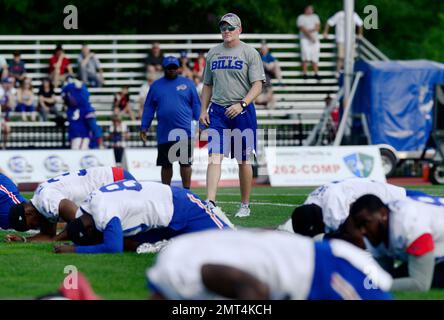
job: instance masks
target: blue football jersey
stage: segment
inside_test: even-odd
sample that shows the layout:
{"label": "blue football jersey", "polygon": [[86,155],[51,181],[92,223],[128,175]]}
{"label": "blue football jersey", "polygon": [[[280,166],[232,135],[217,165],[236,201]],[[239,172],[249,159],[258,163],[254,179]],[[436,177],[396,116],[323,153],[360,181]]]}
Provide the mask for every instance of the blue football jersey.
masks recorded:
{"label": "blue football jersey", "polygon": [[5,229],[9,229],[9,223],[8,219],[9,213],[10,208],[15,205],[27,201],[20,193],[17,187],[12,180],[3,174],[0,173],[0,228]]}

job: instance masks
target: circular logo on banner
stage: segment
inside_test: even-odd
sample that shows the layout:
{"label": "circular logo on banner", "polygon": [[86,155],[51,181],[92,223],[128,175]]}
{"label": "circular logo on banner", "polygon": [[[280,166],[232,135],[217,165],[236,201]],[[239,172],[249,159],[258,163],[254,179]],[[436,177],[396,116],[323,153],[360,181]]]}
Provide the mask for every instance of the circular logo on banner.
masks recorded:
{"label": "circular logo on banner", "polygon": [[23,173],[28,172],[28,173],[33,171],[33,167],[29,164],[25,158],[21,156],[13,156],[15,157],[11,157],[8,161],[8,168],[13,172],[19,174]]}
{"label": "circular logo on banner", "polygon": [[48,157],[44,160],[44,165],[47,170],[54,173],[68,171],[69,169],[68,165],[64,163],[62,159],[59,156],[53,155]]}
{"label": "circular logo on banner", "polygon": [[102,165],[96,156],[92,155],[85,155],[87,156],[83,156],[80,160],[80,167],[84,169],[87,169],[93,167],[102,166]]}

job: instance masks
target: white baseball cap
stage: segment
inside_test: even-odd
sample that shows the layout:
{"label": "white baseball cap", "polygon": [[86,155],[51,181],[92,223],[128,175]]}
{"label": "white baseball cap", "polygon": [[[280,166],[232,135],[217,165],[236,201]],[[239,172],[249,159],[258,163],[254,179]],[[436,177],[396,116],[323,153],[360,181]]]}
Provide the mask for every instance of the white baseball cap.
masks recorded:
{"label": "white baseball cap", "polygon": [[227,13],[220,19],[219,24],[219,25],[223,22],[225,22],[235,27],[241,28],[241,21],[239,17],[236,14],[232,13]]}

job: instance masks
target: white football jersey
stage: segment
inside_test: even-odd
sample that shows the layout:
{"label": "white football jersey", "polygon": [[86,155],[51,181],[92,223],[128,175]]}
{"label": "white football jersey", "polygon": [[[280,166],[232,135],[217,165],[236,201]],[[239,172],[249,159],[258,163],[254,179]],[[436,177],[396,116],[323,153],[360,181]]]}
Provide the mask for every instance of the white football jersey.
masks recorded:
{"label": "white football jersey", "polygon": [[[332,182],[319,187],[309,194],[304,204],[315,204],[321,207],[325,226],[325,233],[336,231],[339,227],[348,217],[351,204],[360,197],[366,194],[372,194],[377,196],[385,203],[397,200],[401,200],[406,198],[406,189],[386,183],[379,182],[364,178],[351,178],[340,181]],[[280,230],[293,232],[291,219],[279,227]]]}
{"label": "white football jersey", "polygon": [[[255,277],[269,287],[271,299],[288,299],[299,300],[308,298],[313,281],[315,265],[315,249],[313,240],[310,238],[278,231],[260,230],[240,230],[234,231],[226,230],[221,232],[209,231],[181,236],[175,239],[158,255],[156,263],[152,268],[147,270],[147,278],[169,299],[221,299],[223,298],[207,290],[201,280],[201,269],[204,264],[219,264],[234,267],[244,271]],[[355,267],[361,270],[368,269],[372,280],[376,280],[379,287],[386,290],[391,287],[391,277],[383,271],[371,257],[362,250],[352,245],[339,240],[330,241],[332,253],[336,256],[347,260]]]}
{"label": "white football jersey", "polygon": [[348,217],[351,204],[360,197],[366,194],[372,194],[377,196],[385,203],[391,202],[397,200],[401,200],[406,198],[406,189],[385,183],[375,181],[365,178],[352,178],[337,182],[333,182],[318,188],[310,193],[304,204],[318,204],[322,209],[324,223],[326,227],[326,232],[336,231],[339,227]]}
{"label": "white football jersey", "polygon": [[[81,209],[92,215],[97,229],[103,233],[108,223],[115,217],[119,218],[123,229],[124,236],[130,236],[149,229],[159,227],[167,227],[172,219],[174,209],[173,202],[173,196],[171,188],[167,185],[154,182],[138,182],[134,180],[125,180],[114,183],[104,186],[97,190],[93,191],[81,205]],[[82,214],[80,208],[76,215]]]}
{"label": "white football jersey", "polygon": [[367,241],[369,251],[377,258],[388,256],[403,261],[407,261],[409,249],[415,251],[419,256],[424,249],[420,247],[423,243],[416,241],[424,235],[430,234],[433,240],[435,257],[440,258],[444,257],[444,206],[433,205],[409,199],[399,201],[395,201],[388,204],[390,210],[389,217],[389,242],[388,247],[382,244],[376,248],[371,246]]}
{"label": "white football jersey", "polygon": [[73,201],[76,205],[80,205],[87,197],[91,192],[103,186],[114,182],[114,177],[112,167],[107,166],[103,167],[94,167],[65,173],[56,177],[49,179],[38,186],[31,200],[32,203],[40,213],[52,222],[57,222],[59,214],[59,204],[61,200],[66,199]]}
{"label": "white football jersey", "polygon": [[309,292],[312,281],[314,269],[314,247],[312,239],[286,233],[260,230],[243,231],[207,231],[178,237],[158,255],[155,266],[147,271],[147,276],[156,286],[160,286],[169,299],[222,299],[213,293],[206,290],[201,280],[201,266],[210,263],[226,265],[238,268],[249,273],[268,285],[270,289],[272,298],[277,299],[289,298],[294,299],[305,299]]}

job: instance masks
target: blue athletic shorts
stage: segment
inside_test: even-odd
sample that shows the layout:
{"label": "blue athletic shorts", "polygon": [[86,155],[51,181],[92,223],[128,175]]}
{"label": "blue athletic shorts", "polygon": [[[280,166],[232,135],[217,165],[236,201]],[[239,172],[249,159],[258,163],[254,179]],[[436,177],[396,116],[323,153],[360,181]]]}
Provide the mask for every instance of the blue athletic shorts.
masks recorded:
{"label": "blue athletic shorts", "polygon": [[182,233],[188,233],[211,229],[222,229],[229,227],[213,213],[207,209],[206,210],[205,204],[198,196],[189,190],[177,187],[171,187],[173,195],[173,200],[174,210],[172,219],[168,227],[173,229]]}
{"label": "blue athletic shorts", "polygon": [[228,118],[225,114],[226,107],[211,102],[209,110],[210,122],[208,133],[208,146],[209,154],[223,154],[228,157],[231,153],[231,158],[235,158],[239,161],[243,161],[250,160],[251,155],[256,154],[256,138],[257,123],[255,107],[253,103],[249,104],[244,111],[233,119]]}
{"label": "blue athletic shorts", "polygon": [[172,219],[168,227],[158,228],[149,230],[127,238],[142,243],[148,242],[153,243],[162,240],[167,240],[179,235],[189,233],[212,229],[220,229],[229,228],[226,224],[211,212],[206,209],[204,203],[193,193],[189,190],[177,187],[171,187],[173,194],[173,200],[174,210]]}
{"label": "blue athletic shorts", "polygon": [[35,109],[34,105],[27,105],[23,103],[18,103],[15,108],[15,111],[18,112],[33,112]]}
{"label": "blue athletic shorts", "polygon": [[[345,286],[350,285],[361,299],[368,300],[386,300],[391,299],[391,295],[378,288],[366,288],[365,285],[367,276],[361,271],[356,268],[345,259],[334,256],[328,241],[315,242],[315,268],[312,285],[308,296],[308,300],[343,300],[344,298],[339,289],[341,283],[345,284]],[[334,289],[333,280],[340,283]]]}

